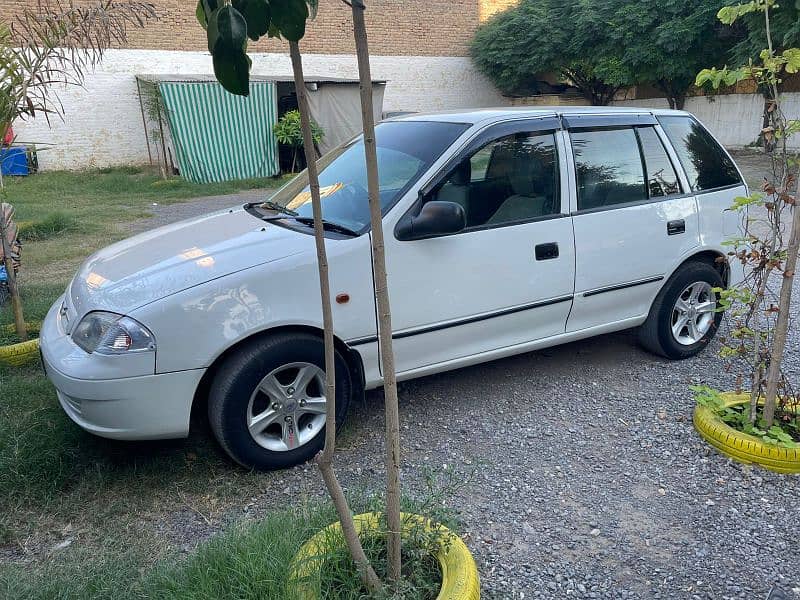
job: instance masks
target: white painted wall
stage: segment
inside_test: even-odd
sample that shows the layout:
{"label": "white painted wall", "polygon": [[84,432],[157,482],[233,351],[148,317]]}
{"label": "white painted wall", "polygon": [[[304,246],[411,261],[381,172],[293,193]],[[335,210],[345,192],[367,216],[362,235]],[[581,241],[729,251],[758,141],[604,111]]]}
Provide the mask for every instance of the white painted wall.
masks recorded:
{"label": "white painted wall", "polygon": [[[41,169],[72,169],[146,163],[148,158],[135,79],[135,74],[168,74],[207,75],[213,73],[210,55],[202,52],[134,50],[113,50],[108,52],[100,68],[88,76],[84,88],[70,88],[60,92],[66,115],[63,122],[55,120],[49,129],[44,118],[14,124],[19,143],[53,144],[51,148],[39,153]],[[467,57],[416,57],[372,56],[371,61],[373,79],[387,80],[384,111],[428,111],[455,108],[495,106],[509,104],[485,78],[476,71]],[[358,79],[356,57],[348,55],[305,55],[304,65],[307,78],[340,77]],[[261,76],[291,77],[289,54],[259,54],[254,56],[253,74]]]}
{"label": "white painted wall", "polygon": [[[762,127],[762,116],[764,101],[763,96],[756,94],[727,94],[714,97],[691,97],[687,99],[684,109],[693,114],[706,126],[723,145],[733,148],[743,147],[755,142]],[[789,119],[800,119],[800,93],[787,93],[782,98],[784,112]],[[627,100],[614,102],[614,105],[668,108],[668,101],[664,98],[641,100]],[[792,147],[800,147],[800,140],[796,135],[793,142],[789,141]]]}

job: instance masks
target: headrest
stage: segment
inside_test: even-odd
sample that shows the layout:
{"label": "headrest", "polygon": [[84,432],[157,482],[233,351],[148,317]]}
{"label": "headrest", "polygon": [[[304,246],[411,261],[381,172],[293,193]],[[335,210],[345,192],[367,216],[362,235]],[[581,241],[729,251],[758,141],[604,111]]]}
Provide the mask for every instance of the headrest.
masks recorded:
{"label": "headrest", "polygon": [[471,178],[471,163],[469,159],[465,159],[458,165],[450,175],[449,180],[452,184],[464,186],[469,185]]}

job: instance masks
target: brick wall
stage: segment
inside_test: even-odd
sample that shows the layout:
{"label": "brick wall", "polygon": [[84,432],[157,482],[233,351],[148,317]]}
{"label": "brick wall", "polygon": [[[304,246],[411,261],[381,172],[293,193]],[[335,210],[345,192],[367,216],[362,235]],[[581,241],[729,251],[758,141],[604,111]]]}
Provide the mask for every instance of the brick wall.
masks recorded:
{"label": "brick wall", "polygon": [[[371,54],[393,56],[463,56],[467,54],[467,46],[480,20],[486,16],[511,4],[517,0],[371,0],[366,12]],[[159,15],[159,20],[148,25],[146,29],[133,31],[127,47],[141,49],[202,51],[206,48],[205,35],[195,18],[195,0],[149,0],[154,4]],[[317,20],[309,23],[307,34],[302,43],[302,51],[319,54],[354,54],[354,46],[349,7],[339,0],[321,0]],[[10,18],[32,2],[28,0],[0,0],[2,11],[0,18]],[[250,48],[257,52],[285,52],[285,42],[264,39]],[[77,0],[75,4],[90,4],[90,0]]]}
{"label": "brick wall", "polygon": [[517,4],[520,0],[479,0],[479,19],[481,22],[495,14],[511,7]]}

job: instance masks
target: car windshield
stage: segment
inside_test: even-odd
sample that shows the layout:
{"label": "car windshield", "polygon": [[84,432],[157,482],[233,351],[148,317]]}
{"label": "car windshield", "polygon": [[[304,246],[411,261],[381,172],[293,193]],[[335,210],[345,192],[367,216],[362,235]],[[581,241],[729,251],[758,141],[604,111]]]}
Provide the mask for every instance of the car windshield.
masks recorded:
{"label": "car windshield", "polygon": [[[415,182],[435,161],[470,125],[459,123],[410,121],[382,122],[376,128],[380,199],[384,213],[392,206],[402,192]],[[320,186],[324,221],[361,233],[370,223],[363,137],[359,137],[331,151],[318,161]],[[262,209],[284,207],[291,215],[299,217],[313,217],[307,172],[303,171],[268,200]]]}

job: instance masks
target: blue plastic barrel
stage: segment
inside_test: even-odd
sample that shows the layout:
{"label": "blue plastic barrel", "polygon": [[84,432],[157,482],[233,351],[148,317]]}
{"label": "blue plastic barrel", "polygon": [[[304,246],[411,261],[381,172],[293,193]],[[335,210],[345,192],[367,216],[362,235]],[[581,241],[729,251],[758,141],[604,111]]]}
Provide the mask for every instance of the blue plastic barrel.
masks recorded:
{"label": "blue plastic barrel", "polygon": [[29,169],[26,148],[22,147],[12,147],[0,149],[0,170],[4,176],[25,176],[29,174]]}

